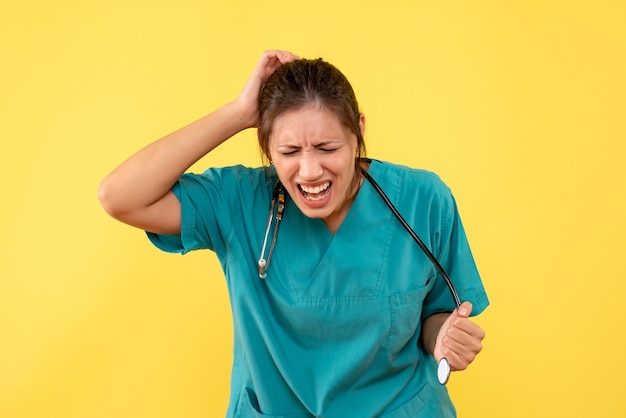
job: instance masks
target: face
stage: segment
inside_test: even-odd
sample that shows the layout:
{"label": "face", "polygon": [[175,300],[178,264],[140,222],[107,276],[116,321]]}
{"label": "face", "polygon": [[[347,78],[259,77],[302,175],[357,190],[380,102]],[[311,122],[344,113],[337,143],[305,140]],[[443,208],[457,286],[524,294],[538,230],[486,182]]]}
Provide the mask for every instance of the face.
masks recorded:
{"label": "face", "polygon": [[[323,219],[332,233],[336,232],[353,202],[356,191],[353,180],[355,175],[355,155],[357,147],[357,137],[343,125],[335,114],[326,109],[312,105],[303,108],[283,113],[275,119],[269,143],[270,158],[273,162],[279,178],[295,203],[307,217]],[[364,117],[361,115],[360,128],[364,131]]]}

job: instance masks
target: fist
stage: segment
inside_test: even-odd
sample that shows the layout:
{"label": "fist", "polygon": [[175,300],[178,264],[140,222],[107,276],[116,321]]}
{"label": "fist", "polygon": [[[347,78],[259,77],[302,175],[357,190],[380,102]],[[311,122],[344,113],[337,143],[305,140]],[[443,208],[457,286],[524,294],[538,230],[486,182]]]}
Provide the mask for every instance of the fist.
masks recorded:
{"label": "fist", "polygon": [[485,337],[485,333],[483,329],[469,319],[472,309],[472,304],[469,302],[464,302],[459,309],[455,310],[446,320],[441,327],[437,336],[434,351],[435,360],[440,361],[443,356],[448,360],[451,370],[456,371],[466,369],[473,361],[482,349],[482,341]]}

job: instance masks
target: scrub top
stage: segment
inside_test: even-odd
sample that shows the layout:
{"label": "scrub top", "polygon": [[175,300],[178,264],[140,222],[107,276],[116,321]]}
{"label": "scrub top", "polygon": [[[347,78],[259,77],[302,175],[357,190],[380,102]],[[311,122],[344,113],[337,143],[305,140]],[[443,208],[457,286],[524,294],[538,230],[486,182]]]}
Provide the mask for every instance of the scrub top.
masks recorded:
{"label": "scrub top", "polygon": [[[410,418],[423,417],[454,417],[456,413],[445,387],[437,382],[435,360],[418,343],[423,319],[435,313],[454,311],[455,304],[447,286],[430,261],[400,224],[371,185],[364,181],[348,213],[334,236],[321,219],[307,218],[288,197],[266,279],[259,279],[257,262],[261,253],[272,195],[278,177],[273,167],[250,168],[236,166],[208,170],[202,174],[184,174],[173,188],[182,208],[181,234],[176,236],[147,233],[152,242],[163,251],[184,253],[198,249],[211,249],[217,254],[226,277],[234,324],[234,361],[231,378],[231,393],[227,417],[316,417],[335,418],[358,417]],[[483,311],[488,302],[464,232],[454,199],[448,187],[433,173],[371,159],[369,172],[442,265],[454,283],[462,300],[473,302],[473,316]]]}

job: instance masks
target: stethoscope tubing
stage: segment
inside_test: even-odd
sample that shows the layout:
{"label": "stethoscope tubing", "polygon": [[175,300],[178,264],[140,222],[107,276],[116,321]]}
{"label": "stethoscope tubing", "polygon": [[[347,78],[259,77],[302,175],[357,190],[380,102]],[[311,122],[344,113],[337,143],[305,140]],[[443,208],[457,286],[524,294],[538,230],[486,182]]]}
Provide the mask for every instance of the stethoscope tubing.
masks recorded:
{"label": "stethoscope tubing", "polygon": [[378,184],[364,168],[362,172],[364,176],[370,183],[381,197],[398,220],[426,255],[446,282],[457,308],[460,308],[461,302],[455,287],[448,275],[436,258],[411,227],[402,216],[386,194]]}
{"label": "stethoscope tubing", "polygon": [[[411,227],[405,220],[382,189],[366,170],[362,168],[362,173],[378,193],[386,204],[402,225],[427,256],[440,274],[444,279],[448,287],[458,310],[460,308],[461,302],[457,292],[450,278],[436,258]],[[441,385],[445,385],[448,381],[450,376],[451,370],[449,362],[446,357],[442,357],[438,362],[437,373],[438,380]]]}
{"label": "stethoscope tubing", "polygon": [[[285,205],[285,193],[279,180],[273,193],[268,222],[265,234],[261,256],[258,261],[259,269],[259,277],[263,279],[267,277],[267,272],[275,244],[279,224],[282,218]],[[406,221],[386,194],[378,184],[366,170],[362,169],[362,174],[374,188],[397,219],[430,260],[436,269],[445,281],[455,302],[456,307],[460,308],[461,302],[455,287],[445,270],[438,261],[427,246],[423,242],[412,228]],[[272,219],[277,201],[278,201],[278,209],[276,212],[276,224],[272,236],[269,253],[267,259],[264,258],[269,232],[272,225]]]}
{"label": "stethoscope tubing", "polygon": [[[285,206],[285,192],[280,181],[278,181],[273,193],[269,216],[260,257],[258,261],[259,274],[259,278],[265,279],[276,241],[279,224],[282,219]],[[433,254],[399,212],[386,194],[378,184],[365,169],[362,169],[362,174],[374,188],[401,224],[422,250],[445,281],[453,298],[457,309],[461,307],[461,302],[453,283],[444,269]],[[439,361],[437,373],[439,382],[443,385],[446,384],[449,378],[451,369],[448,360],[443,356]],[[267,259],[264,257],[272,223],[275,206],[278,201],[278,207],[276,210],[276,220]]]}

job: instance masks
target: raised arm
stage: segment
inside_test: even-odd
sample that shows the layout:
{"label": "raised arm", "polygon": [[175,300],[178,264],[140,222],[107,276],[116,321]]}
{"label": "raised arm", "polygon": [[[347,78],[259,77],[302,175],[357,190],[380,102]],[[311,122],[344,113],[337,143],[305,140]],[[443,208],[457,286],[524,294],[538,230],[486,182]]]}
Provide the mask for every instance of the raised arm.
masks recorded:
{"label": "raised arm", "polygon": [[170,190],[181,175],[198,160],[238,132],[258,125],[258,94],[263,84],[272,73],[284,63],[292,61],[298,57],[288,52],[275,50],[265,52],[261,57],[244,87],[236,99],[204,117],[178,130],[151,144],[134,154],[109,174],[101,183],[98,191],[100,202],[107,213],[124,223],[156,233],[176,234],[180,232],[180,203]]}

